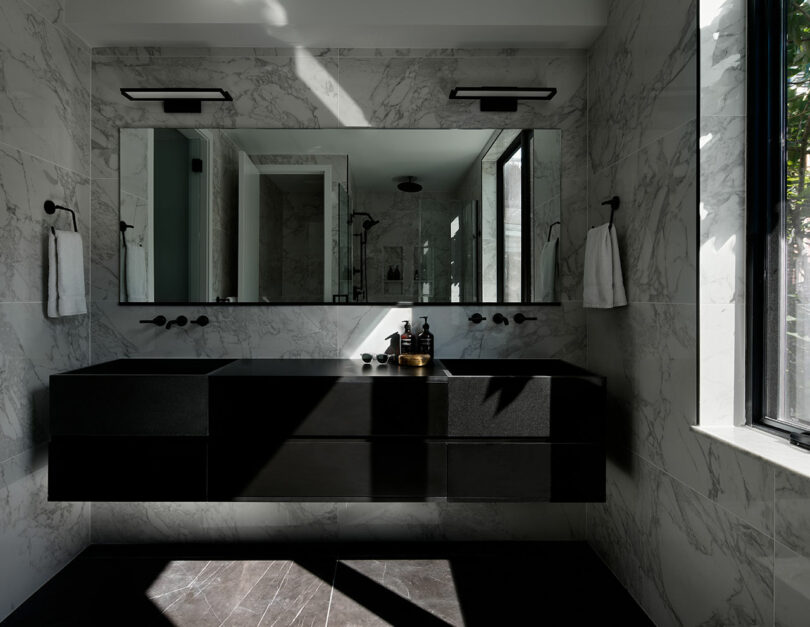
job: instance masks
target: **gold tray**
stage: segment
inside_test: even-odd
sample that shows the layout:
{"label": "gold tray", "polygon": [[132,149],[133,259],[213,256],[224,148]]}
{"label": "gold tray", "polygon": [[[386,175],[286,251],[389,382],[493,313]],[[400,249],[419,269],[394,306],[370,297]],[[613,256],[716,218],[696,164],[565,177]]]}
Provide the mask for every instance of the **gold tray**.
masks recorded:
{"label": "gold tray", "polygon": [[427,365],[431,361],[431,356],[428,354],[401,354],[398,359],[398,365],[419,367]]}

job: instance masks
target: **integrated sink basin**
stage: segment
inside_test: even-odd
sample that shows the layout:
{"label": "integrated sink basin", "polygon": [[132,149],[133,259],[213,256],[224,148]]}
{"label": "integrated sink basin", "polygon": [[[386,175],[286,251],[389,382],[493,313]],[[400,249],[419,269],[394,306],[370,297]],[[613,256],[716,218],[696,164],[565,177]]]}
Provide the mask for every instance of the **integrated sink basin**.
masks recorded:
{"label": "integrated sink basin", "polygon": [[234,361],[219,359],[118,359],[50,377],[50,397],[51,401],[50,424],[51,435],[137,435],[166,436],[192,435],[205,436],[208,432],[208,375]]}
{"label": "integrated sink basin", "polygon": [[551,359],[479,360],[445,359],[440,361],[448,376],[448,435],[472,437],[522,437],[575,439],[579,441],[602,440],[603,434],[605,379],[562,360]]}
{"label": "integrated sink basin", "polygon": [[440,363],[452,376],[511,376],[534,377],[567,376],[594,376],[590,372],[564,361],[556,359],[441,359]]}

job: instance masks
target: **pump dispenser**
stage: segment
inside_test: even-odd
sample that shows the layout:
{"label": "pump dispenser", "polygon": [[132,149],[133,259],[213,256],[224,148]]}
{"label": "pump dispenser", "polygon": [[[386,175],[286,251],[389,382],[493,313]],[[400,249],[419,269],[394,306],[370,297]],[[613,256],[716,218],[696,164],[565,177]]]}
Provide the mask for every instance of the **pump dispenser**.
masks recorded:
{"label": "pump dispenser", "polygon": [[405,320],[404,323],[404,331],[400,337],[400,354],[410,354],[414,352],[414,337],[411,331],[411,326],[409,321]]}
{"label": "pump dispenser", "polygon": [[424,320],[422,331],[417,337],[418,353],[425,354],[429,354],[433,359],[434,353],[434,335],[429,331],[428,316],[421,316]]}

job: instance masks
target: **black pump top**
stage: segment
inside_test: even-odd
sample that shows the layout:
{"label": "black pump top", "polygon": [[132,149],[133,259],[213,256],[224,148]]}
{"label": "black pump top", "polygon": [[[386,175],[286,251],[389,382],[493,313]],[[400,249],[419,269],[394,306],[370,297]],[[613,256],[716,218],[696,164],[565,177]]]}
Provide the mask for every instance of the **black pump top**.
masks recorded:
{"label": "black pump top", "polygon": [[407,333],[411,331],[410,321],[406,320],[404,322],[403,320],[404,326],[404,331]]}
{"label": "black pump top", "polygon": [[428,322],[428,316],[422,316],[419,318],[423,318],[425,322],[424,322],[423,326],[423,330],[426,331],[430,328]]}

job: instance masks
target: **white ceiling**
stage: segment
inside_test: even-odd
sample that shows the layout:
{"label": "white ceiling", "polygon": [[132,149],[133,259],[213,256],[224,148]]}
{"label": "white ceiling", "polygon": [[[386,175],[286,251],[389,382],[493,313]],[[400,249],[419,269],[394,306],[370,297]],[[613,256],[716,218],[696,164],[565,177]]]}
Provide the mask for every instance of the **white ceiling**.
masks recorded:
{"label": "white ceiling", "polygon": [[609,0],[227,0],[65,0],[65,23],[92,47],[117,46],[286,47],[290,46],[366,48],[373,47],[396,48],[589,48],[606,23]]}
{"label": "white ceiling", "polygon": [[237,129],[226,131],[238,146],[249,154],[323,154],[334,155],[347,154],[353,183],[358,188],[369,191],[395,191],[397,182],[413,175],[424,187],[424,191],[453,192],[477,157],[498,131],[483,129],[472,130],[400,129]]}

